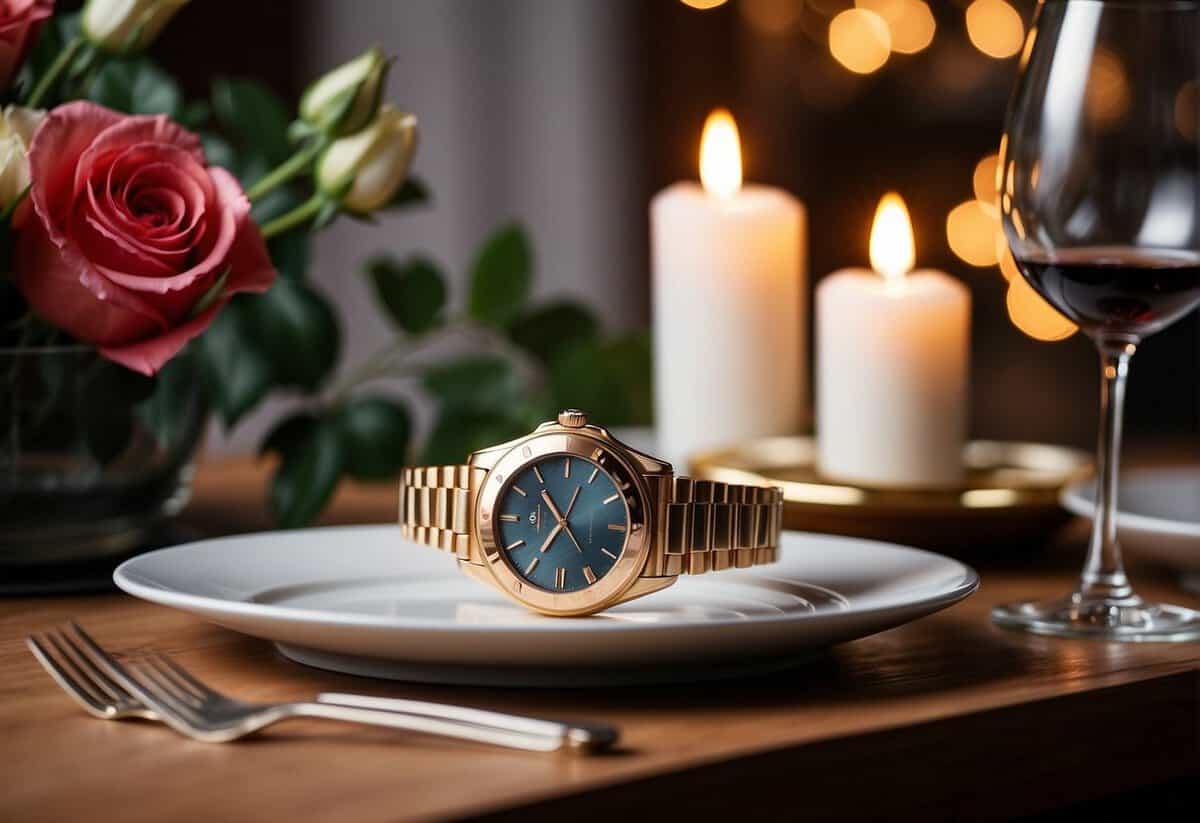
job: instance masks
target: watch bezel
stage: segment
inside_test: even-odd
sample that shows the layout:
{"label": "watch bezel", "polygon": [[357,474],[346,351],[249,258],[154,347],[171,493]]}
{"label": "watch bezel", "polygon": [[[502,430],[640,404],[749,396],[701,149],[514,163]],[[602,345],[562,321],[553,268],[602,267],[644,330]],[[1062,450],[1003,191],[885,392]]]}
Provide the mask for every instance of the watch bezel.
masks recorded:
{"label": "watch bezel", "polygon": [[[474,521],[475,536],[482,551],[483,559],[502,591],[526,607],[552,616],[579,616],[598,612],[620,601],[625,592],[636,582],[645,566],[650,547],[648,520],[650,516],[646,484],[638,467],[611,443],[582,431],[553,431],[535,434],[516,444],[497,460],[480,491]],[[495,509],[510,481],[529,464],[556,454],[570,455],[598,462],[611,476],[625,496],[629,524],[622,551],[612,568],[595,583],[581,590],[570,592],[556,592],[544,589],[524,580],[506,560],[497,536]]]}

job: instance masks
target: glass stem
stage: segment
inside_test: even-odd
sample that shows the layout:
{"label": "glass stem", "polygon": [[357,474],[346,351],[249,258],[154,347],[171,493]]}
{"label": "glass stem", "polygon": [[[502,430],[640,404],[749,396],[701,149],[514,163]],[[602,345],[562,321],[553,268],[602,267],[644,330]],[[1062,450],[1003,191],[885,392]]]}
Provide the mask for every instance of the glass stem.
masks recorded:
{"label": "glass stem", "polygon": [[1102,371],[1101,404],[1098,453],[1096,510],[1087,559],[1083,572],[1079,593],[1086,600],[1131,598],[1134,594],[1125,573],[1116,531],[1119,463],[1126,382],[1130,363],[1136,348],[1134,342],[1124,341],[1101,341],[1099,345]]}

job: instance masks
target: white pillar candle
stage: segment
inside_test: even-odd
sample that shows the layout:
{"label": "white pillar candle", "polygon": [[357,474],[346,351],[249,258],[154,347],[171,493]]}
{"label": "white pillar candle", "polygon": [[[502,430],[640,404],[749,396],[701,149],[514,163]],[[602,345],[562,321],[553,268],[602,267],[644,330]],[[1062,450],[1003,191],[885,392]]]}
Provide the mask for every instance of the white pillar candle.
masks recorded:
{"label": "white pillar candle", "polygon": [[806,223],[803,205],[784,190],[761,185],[742,185],[736,127],[726,111],[710,114],[701,145],[701,185],[678,182],[656,195],[651,204],[655,418],[659,451],[682,472],[694,452],[756,437],[796,432],[801,422],[806,396],[805,330],[803,316]]}
{"label": "white pillar candle", "polygon": [[816,291],[817,405],[818,463],[821,473],[831,479],[880,487],[948,487],[962,482],[968,398],[970,295],[964,285],[943,272],[925,269],[909,273],[914,261],[914,241],[907,211],[898,195],[890,194],[881,200],[870,238],[872,269],[847,269],[833,273],[819,283]]}

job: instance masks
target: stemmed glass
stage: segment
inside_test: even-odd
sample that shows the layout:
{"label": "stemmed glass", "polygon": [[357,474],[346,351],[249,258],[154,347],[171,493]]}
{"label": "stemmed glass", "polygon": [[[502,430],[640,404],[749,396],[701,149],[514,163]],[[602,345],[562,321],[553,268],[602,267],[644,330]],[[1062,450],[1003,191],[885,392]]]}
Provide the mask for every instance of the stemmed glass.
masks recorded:
{"label": "stemmed glass", "polygon": [[1022,602],[995,607],[992,618],[1001,625],[1043,634],[1098,637],[1115,640],[1182,640],[1200,637],[1200,613],[1178,606],[1147,602],[1135,593],[1124,572],[1115,521],[1123,400],[1130,361],[1140,342],[1200,306],[1200,131],[1196,113],[1200,66],[1200,0],[1041,0],[1026,46],[1001,148],[998,186],[1005,233],[1021,272],[1030,285],[1085,332],[1099,347],[1103,375],[1096,516],[1079,588],[1065,598],[1043,602]]}

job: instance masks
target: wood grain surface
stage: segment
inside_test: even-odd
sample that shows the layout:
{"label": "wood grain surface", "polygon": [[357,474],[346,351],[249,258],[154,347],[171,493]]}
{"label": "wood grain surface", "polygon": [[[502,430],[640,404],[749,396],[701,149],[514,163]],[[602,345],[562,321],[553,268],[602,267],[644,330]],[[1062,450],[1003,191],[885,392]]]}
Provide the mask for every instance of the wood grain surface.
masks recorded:
{"label": "wood grain surface", "polygon": [[[853,813],[934,819],[994,819],[1049,810],[1200,772],[1200,643],[1130,645],[1033,637],[997,629],[987,618],[991,604],[1021,597],[1058,595],[1071,587],[1079,549],[1076,531],[1030,566],[984,568],[982,589],[962,604],[909,625],[836,648],[805,666],[767,677],[723,683],[583,691],[419,686],[354,678],[305,668],[281,658],[269,644],[121,595],[0,599],[0,820],[298,820],[379,821],[487,816],[528,820],[723,816],[812,819]],[[616,723],[624,733],[620,751],[597,758],[517,753],[393,732],[300,719],[238,744],[199,744],[149,722],[100,722],[85,715],[56,688],[23,647],[24,635],[74,617],[118,651],[152,647],[168,652],[225,691],[250,700],[303,699],[323,690],[358,691]],[[205,532],[264,528],[262,468],[244,462],[203,465],[187,521]],[[389,487],[346,487],[329,516],[329,522],[390,521],[394,494]],[[1142,593],[1200,606],[1168,581],[1139,572]]]}

